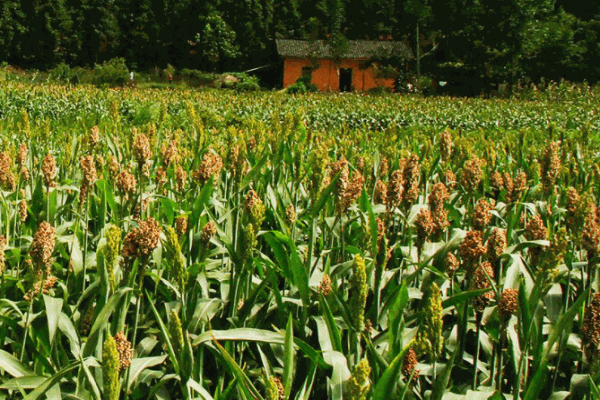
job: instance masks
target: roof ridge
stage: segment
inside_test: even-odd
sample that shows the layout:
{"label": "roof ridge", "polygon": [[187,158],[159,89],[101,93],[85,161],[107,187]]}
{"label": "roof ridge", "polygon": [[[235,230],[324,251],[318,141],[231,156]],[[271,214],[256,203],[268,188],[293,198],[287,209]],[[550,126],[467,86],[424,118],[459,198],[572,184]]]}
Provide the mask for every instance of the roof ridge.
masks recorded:
{"label": "roof ridge", "polygon": [[280,55],[285,58],[304,58],[308,57],[323,58],[331,58],[342,57],[346,59],[367,58],[372,58],[378,51],[385,50],[392,52],[409,59],[413,57],[412,52],[404,42],[388,40],[384,41],[380,40],[348,40],[348,47],[344,52],[340,54],[335,51],[331,43],[325,40],[278,39],[276,39],[277,50]]}

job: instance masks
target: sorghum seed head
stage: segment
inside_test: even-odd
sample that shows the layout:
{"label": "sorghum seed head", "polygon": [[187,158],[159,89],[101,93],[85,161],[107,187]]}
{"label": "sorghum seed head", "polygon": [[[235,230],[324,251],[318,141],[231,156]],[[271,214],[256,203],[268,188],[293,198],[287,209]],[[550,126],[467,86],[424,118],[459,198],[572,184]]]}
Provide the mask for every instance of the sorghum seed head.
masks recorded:
{"label": "sorghum seed head", "polygon": [[277,377],[271,376],[268,381],[266,395],[266,400],[285,400],[285,390],[283,385],[281,379]]}
{"label": "sorghum seed head", "polygon": [[162,160],[164,166],[168,166],[172,163],[178,161],[179,157],[177,143],[178,142],[174,139],[168,143],[164,143],[161,148],[161,152]]}
{"label": "sorghum seed head", "polygon": [[452,153],[453,141],[452,137],[449,131],[445,130],[441,135],[440,140],[440,151],[441,157],[443,162],[447,162],[450,158]]}
{"label": "sorghum seed head", "polygon": [[19,213],[21,222],[27,221],[26,220],[28,215],[27,208],[27,204],[26,200],[21,200],[21,202],[19,204]]}
{"label": "sorghum seed head", "polygon": [[346,192],[349,182],[349,173],[348,162],[344,156],[342,155],[338,161],[334,162],[329,165],[329,177],[332,181],[339,173],[339,178],[336,183],[335,188],[336,207],[340,213],[341,212],[344,211],[344,196]]}
{"label": "sorghum seed head", "polygon": [[417,355],[414,349],[410,348],[405,355],[402,366],[402,371],[403,375],[406,380],[411,379],[411,382],[415,384],[418,378],[420,371],[416,369],[418,362]]}
{"label": "sorghum seed head", "polygon": [[[481,264],[475,270],[473,280],[473,285],[474,289],[487,289],[491,287],[490,283],[487,277],[488,275],[490,279],[494,279],[495,275],[492,265],[488,261]],[[473,299],[476,310],[481,313],[484,309],[489,301],[495,297],[493,291],[489,291]]]}
{"label": "sorghum seed head", "polygon": [[482,173],[481,167],[483,163],[479,158],[474,158],[465,162],[462,173],[461,179],[461,183],[467,192],[472,192],[476,191],[481,181]]}
{"label": "sorghum seed head", "polygon": [[18,156],[16,160],[16,164],[21,167],[27,166],[26,165],[27,157],[28,153],[28,149],[25,143],[24,143],[20,145],[19,150]]}
{"label": "sorghum seed head", "polygon": [[87,336],[89,333],[90,329],[92,325],[93,319],[96,309],[96,303],[91,303],[87,308],[81,320],[80,327],[80,331],[83,336]]}
{"label": "sorghum seed head", "polygon": [[581,244],[583,248],[587,251],[589,260],[595,259],[600,253],[600,226],[597,222],[594,214],[590,213],[586,218],[584,226],[581,235]]}
{"label": "sorghum seed head", "polygon": [[371,368],[369,364],[367,359],[365,358],[358,363],[349,380],[348,381],[348,396],[350,400],[365,400],[370,387],[369,376],[371,372]]}
{"label": "sorghum seed head", "polygon": [[363,189],[364,179],[360,172],[355,171],[353,175],[352,181],[350,181],[342,195],[341,202],[340,206],[342,211],[347,210],[350,205],[359,197]]}
{"label": "sorghum seed head", "polygon": [[502,229],[498,228],[494,228],[488,240],[487,245],[487,253],[489,261],[495,266],[498,262],[500,257],[504,252],[506,248],[507,240],[506,235],[506,231]]}
{"label": "sorghum seed head", "polygon": [[495,206],[495,202],[493,199],[489,202],[482,198],[477,203],[474,209],[471,217],[473,229],[483,231],[487,226],[491,220],[492,216],[491,212]]}
{"label": "sorghum seed head", "polygon": [[516,313],[518,306],[518,291],[512,288],[508,288],[503,290],[500,296],[500,300],[498,306],[498,311],[501,322],[508,322],[511,316]]}
{"label": "sorghum seed head", "polygon": [[590,361],[600,355],[600,293],[595,293],[590,303],[586,308],[582,325],[582,343],[586,356]]}
{"label": "sorghum seed head", "polygon": [[449,189],[453,189],[456,185],[456,176],[452,170],[446,170],[444,174],[444,181],[446,185]]}
{"label": "sorghum seed head", "polygon": [[547,239],[547,229],[540,215],[538,214],[528,221],[525,232],[525,236],[529,241],[538,240],[543,240]]}
{"label": "sorghum seed head", "polygon": [[580,201],[580,197],[575,188],[569,187],[567,190],[566,208],[567,212],[567,225],[569,229],[575,228],[576,220],[576,214]]}
{"label": "sorghum seed head", "polygon": [[176,226],[176,230],[177,234],[179,237],[183,237],[187,231],[188,227],[188,219],[187,215],[179,215],[175,220]]}
{"label": "sorghum seed head", "polygon": [[140,167],[140,168],[150,159],[152,155],[150,142],[148,138],[145,134],[141,133],[134,137],[133,148],[133,154],[135,159]]}
{"label": "sorghum seed head", "polygon": [[48,222],[44,221],[40,223],[40,224],[34,236],[30,249],[30,254],[36,266],[37,271],[41,273],[43,269],[49,269],[51,265],[51,258],[55,245],[55,229]]}
{"label": "sorghum seed head", "polygon": [[49,187],[54,186],[54,179],[56,176],[56,164],[55,160],[51,154],[47,153],[43,161],[42,171],[43,173],[46,186]]}
{"label": "sorghum seed head", "polygon": [[360,255],[356,255],[352,268],[353,269],[353,273],[350,284],[351,284],[351,289],[350,308],[354,317],[354,328],[359,332],[363,330],[364,322],[364,314],[368,291],[365,260]]}
{"label": "sorghum seed head", "polygon": [[429,210],[422,208],[419,212],[415,218],[415,224],[417,231],[417,247],[421,248],[429,236],[433,233],[435,226],[432,220],[431,214]]}
{"label": "sorghum seed head", "polygon": [[561,165],[560,157],[558,152],[560,145],[558,142],[553,142],[548,145],[544,151],[541,162],[541,178],[545,193],[551,193],[554,189]]}
{"label": "sorghum seed head", "polygon": [[295,210],[294,205],[290,204],[286,209],[285,214],[286,212],[286,221],[289,225],[293,225],[296,219],[296,214]]}
{"label": "sorghum seed head", "polygon": [[385,178],[386,177],[388,173],[389,165],[387,157],[383,157],[381,160],[379,168],[379,175],[381,178]]}
{"label": "sorghum seed head", "polygon": [[404,171],[404,178],[403,176],[405,191],[404,201],[408,204],[412,204],[418,200],[419,194],[420,168],[419,158],[416,154],[412,154],[409,158]]}
{"label": "sorghum seed head", "polygon": [[116,225],[110,224],[106,229],[104,234],[107,243],[104,252],[105,262],[110,284],[112,289],[114,289],[116,283],[115,280],[115,269],[117,262],[120,249],[121,239],[121,230]]}
{"label": "sorghum seed head", "polygon": [[497,193],[501,191],[504,187],[504,181],[501,173],[497,171],[493,171],[490,177],[490,185],[494,192]]}
{"label": "sorghum seed head", "polygon": [[93,186],[97,179],[97,175],[95,163],[91,155],[87,155],[80,158],[80,165],[83,172],[83,177],[81,185],[80,198],[80,203],[83,203],[87,194],[89,188]]}
{"label": "sorghum seed head", "polygon": [[116,157],[112,155],[110,155],[109,167],[109,171],[111,178],[115,179],[119,171],[119,164]]}
{"label": "sorghum seed head", "polygon": [[482,232],[473,230],[468,232],[463,240],[459,246],[459,254],[469,270],[474,264],[478,262],[480,256],[484,254],[486,250],[483,245],[482,238]]}
{"label": "sorghum seed head", "polygon": [[103,392],[106,399],[109,400],[119,400],[119,377],[120,365],[119,354],[115,340],[111,335],[107,335],[103,345],[102,360],[103,384],[104,388]]}
{"label": "sorghum seed head", "polygon": [[204,154],[203,159],[198,169],[194,172],[193,176],[199,183],[203,185],[207,182],[214,176],[214,184],[216,185],[220,172],[223,166],[222,158],[217,154],[208,152]]}
{"label": "sorghum seed head", "polygon": [[445,262],[445,266],[446,272],[448,276],[452,277],[459,266],[459,262],[456,256],[452,253],[448,253],[444,260]]}
{"label": "sorghum seed head", "polygon": [[187,172],[179,165],[178,164],[176,171],[176,179],[177,187],[179,191],[185,188],[185,184],[187,176]]}
{"label": "sorghum seed head", "polygon": [[119,356],[119,360],[120,370],[124,370],[130,366],[133,355],[133,351],[131,343],[127,339],[123,331],[116,333],[114,338],[116,346]]}
{"label": "sorghum seed head", "polygon": [[262,201],[258,195],[254,190],[250,190],[246,195],[244,207],[247,215],[250,221],[255,227],[256,229],[260,229],[265,217],[265,213],[266,209]]}
{"label": "sorghum seed head", "polygon": [[328,296],[332,289],[332,285],[331,287],[332,282],[331,279],[328,274],[324,274],[320,284],[317,290],[325,296]]}
{"label": "sorghum seed head", "polygon": [[182,326],[181,321],[176,310],[172,309],[170,313],[169,326],[169,332],[173,343],[174,351],[178,353],[184,350],[184,338]]}
{"label": "sorghum seed head", "polygon": [[429,205],[432,215],[432,219],[434,226],[434,232],[438,234],[440,233],[449,226],[448,216],[449,212],[445,208],[445,203],[449,198],[449,193],[445,183],[436,183],[433,187],[428,199]]}
{"label": "sorghum seed head", "polygon": [[136,258],[141,258],[143,262],[148,258],[152,251],[158,246],[160,235],[162,231],[158,222],[154,218],[150,217],[144,221],[140,222],[138,227],[131,230],[125,237],[123,247],[121,253],[125,261],[128,263],[132,261]]}
{"label": "sorghum seed head", "polygon": [[216,234],[217,230],[217,228],[215,222],[211,220],[204,226],[201,235],[201,240],[206,243],[208,243],[212,237]]}
{"label": "sorghum seed head", "polygon": [[506,191],[506,199],[507,203],[511,203],[516,202],[520,200],[522,195],[527,189],[527,174],[524,172],[520,172],[514,182],[512,178],[509,174],[505,173],[504,176],[504,180]]}
{"label": "sorghum seed head", "polygon": [[390,213],[394,208],[399,207],[402,202],[404,195],[403,171],[404,170],[400,169],[392,172],[387,188],[387,199],[386,205]]}
{"label": "sorghum seed head", "polygon": [[89,143],[91,147],[95,147],[99,142],[100,138],[99,132],[99,128],[96,126],[95,126],[91,128],[89,138]]}
{"label": "sorghum seed head", "polygon": [[118,189],[124,194],[134,194],[137,189],[137,181],[134,175],[127,171],[123,170],[117,175],[116,180],[116,184]]}
{"label": "sorghum seed head", "polygon": [[373,199],[375,204],[384,204],[386,203],[387,195],[387,187],[383,181],[379,180],[378,180],[375,185],[374,192],[374,199]]}
{"label": "sorghum seed head", "polygon": [[364,169],[365,163],[365,157],[362,156],[358,158],[357,165],[357,169],[361,171]]}

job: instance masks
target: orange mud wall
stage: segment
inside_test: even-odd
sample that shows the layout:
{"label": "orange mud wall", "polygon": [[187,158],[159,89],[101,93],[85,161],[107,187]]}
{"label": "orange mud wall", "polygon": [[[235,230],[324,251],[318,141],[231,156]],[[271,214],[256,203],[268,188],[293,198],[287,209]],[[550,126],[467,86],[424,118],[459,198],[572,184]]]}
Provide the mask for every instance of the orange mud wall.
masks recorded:
{"label": "orange mud wall", "polygon": [[[379,86],[394,89],[394,78],[376,78],[372,68],[360,69],[360,60],[344,60],[336,62],[332,60],[318,60],[318,68],[313,70],[311,82],[316,85],[319,91],[339,91],[340,76],[339,78],[340,69],[352,68],[352,89],[358,91],[366,91]],[[285,59],[284,64],[284,87],[292,85],[302,74],[302,68],[312,66],[310,60],[304,59]]]}

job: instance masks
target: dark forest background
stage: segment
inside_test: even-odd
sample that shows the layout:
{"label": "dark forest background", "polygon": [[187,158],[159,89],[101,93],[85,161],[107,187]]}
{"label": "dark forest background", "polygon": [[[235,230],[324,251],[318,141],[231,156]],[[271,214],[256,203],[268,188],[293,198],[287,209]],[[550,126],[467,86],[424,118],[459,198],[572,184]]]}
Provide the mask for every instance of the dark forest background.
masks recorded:
{"label": "dark forest background", "polygon": [[418,57],[422,75],[443,76],[447,68],[464,70],[467,76],[507,82],[523,79],[537,82],[543,79],[597,82],[600,78],[600,0],[272,0],[3,0],[0,10],[0,61],[26,69],[48,70],[62,63],[75,67],[90,67],[116,57],[124,58],[129,68],[140,71],[171,65],[178,69],[186,68],[217,72],[248,70],[278,63],[275,38],[330,40],[343,48],[345,40],[363,39],[380,40],[384,38],[405,41]]}

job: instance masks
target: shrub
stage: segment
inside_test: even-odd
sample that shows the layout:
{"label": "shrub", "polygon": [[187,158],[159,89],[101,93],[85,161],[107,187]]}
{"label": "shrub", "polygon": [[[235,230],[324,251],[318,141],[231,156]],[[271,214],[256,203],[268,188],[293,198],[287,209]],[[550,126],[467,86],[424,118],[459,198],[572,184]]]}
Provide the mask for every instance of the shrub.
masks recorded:
{"label": "shrub", "polygon": [[218,82],[219,78],[218,74],[210,73],[197,70],[187,69],[183,69],[180,74],[181,78],[187,81],[190,86],[195,87],[208,86],[212,87],[216,87]]}
{"label": "shrub", "polygon": [[299,78],[296,82],[300,82],[304,84],[306,91],[311,92],[316,92],[317,90],[317,85],[312,83],[311,82],[311,76],[305,75],[304,75]]}
{"label": "shrub", "polygon": [[390,88],[381,86],[377,86],[368,90],[368,93],[374,95],[379,95],[392,93],[392,91]]}
{"label": "shrub", "polygon": [[62,83],[78,83],[77,74],[76,76],[76,71],[72,70],[66,63],[61,63],[49,71],[49,80],[56,81]]}
{"label": "shrub", "polygon": [[287,93],[291,94],[306,93],[307,89],[304,83],[302,82],[298,82],[297,80],[297,82],[291,85],[287,88]]}
{"label": "shrub", "polygon": [[260,86],[259,82],[258,77],[249,75],[245,73],[234,73],[230,75],[232,75],[238,79],[238,83],[234,84],[234,89],[240,91],[260,91]]}
{"label": "shrub", "polygon": [[165,68],[162,72],[163,77],[167,82],[171,82],[176,71],[175,66],[174,68],[171,64],[167,64],[167,68]]}
{"label": "shrub", "polygon": [[297,79],[296,82],[287,88],[287,93],[292,94],[311,92],[317,92],[317,85],[311,83],[311,77],[307,75],[303,75]]}
{"label": "shrub", "polygon": [[427,96],[435,94],[434,84],[433,83],[433,79],[430,77],[426,76],[422,76],[419,82],[419,83],[418,87],[420,92]]}
{"label": "shrub", "polygon": [[99,86],[106,84],[110,86],[123,86],[129,81],[129,71],[123,58],[117,58],[105,62],[100,65],[96,65],[94,69],[94,83]]}

